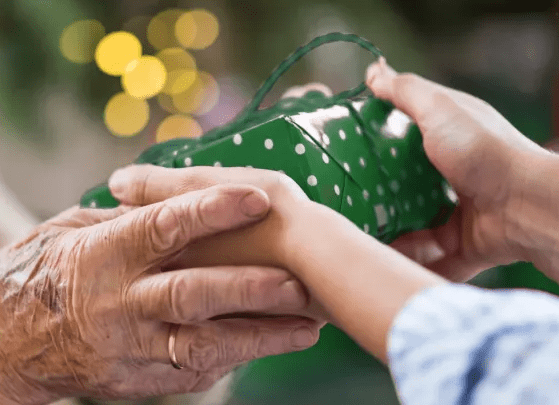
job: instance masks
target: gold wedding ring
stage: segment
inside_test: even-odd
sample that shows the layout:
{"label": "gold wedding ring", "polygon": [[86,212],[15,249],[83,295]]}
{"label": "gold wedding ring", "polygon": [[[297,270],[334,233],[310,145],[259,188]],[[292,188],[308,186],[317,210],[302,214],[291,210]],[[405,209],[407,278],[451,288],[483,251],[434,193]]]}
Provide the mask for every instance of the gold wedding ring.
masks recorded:
{"label": "gold wedding ring", "polygon": [[177,335],[180,325],[172,324],[170,327],[169,335],[168,348],[170,360],[172,365],[175,369],[179,370],[184,367],[178,363],[175,350],[176,340]]}

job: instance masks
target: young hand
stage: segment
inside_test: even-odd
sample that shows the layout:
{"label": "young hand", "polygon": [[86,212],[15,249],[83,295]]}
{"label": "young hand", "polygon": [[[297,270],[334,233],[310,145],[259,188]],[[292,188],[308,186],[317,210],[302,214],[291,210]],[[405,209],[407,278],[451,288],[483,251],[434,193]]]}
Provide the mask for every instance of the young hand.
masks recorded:
{"label": "young hand", "polygon": [[559,258],[557,251],[550,257],[553,244],[552,229],[544,224],[549,221],[557,225],[558,221],[556,198],[548,198],[553,196],[551,179],[556,157],[523,135],[489,104],[473,96],[434,83],[413,74],[397,74],[382,58],[368,69],[366,81],[375,96],[389,101],[409,116],[418,124],[423,136],[423,146],[430,161],[454,187],[460,198],[460,205],[449,223],[437,229],[405,235],[392,245],[405,254],[425,264],[431,269],[453,281],[463,281],[490,267],[520,260],[533,261],[549,275],[553,272],[550,262]]}

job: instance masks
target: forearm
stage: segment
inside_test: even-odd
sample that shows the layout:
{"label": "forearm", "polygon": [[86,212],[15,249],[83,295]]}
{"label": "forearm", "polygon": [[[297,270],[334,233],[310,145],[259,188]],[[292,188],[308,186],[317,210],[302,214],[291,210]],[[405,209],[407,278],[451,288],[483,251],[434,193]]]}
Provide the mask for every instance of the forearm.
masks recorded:
{"label": "forearm", "polygon": [[366,349],[385,362],[387,337],[394,319],[410,298],[426,288],[445,283],[444,279],[430,272],[394,250],[365,234],[344,217],[324,207],[311,203],[297,211],[302,219],[297,224],[288,242],[291,252],[290,267],[310,290],[311,294],[321,302],[339,326],[351,335]]}
{"label": "forearm", "polygon": [[556,175],[559,171],[559,155],[542,150],[542,153],[538,154],[527,152],[519,157],[513,168],[515,181],[511,190],[509,201],[504,211],[506,230],[506,237],[512,250],[516,252],[519,259],[532,262],[542,271],[559,282],[559,179]]}
{"label": "forearm", "polygon": [[[185,262],[197,266],[234,265],[259,265],[283,267],[293,272],[310,289],[311,297],[328,310],[328,319],[332,319],[375,356],[386,360],[386,338],[393,319],[411,297],[426,288],[445,282],[442,278],[430,272],[391,248],[377,241],[364,233],[343,216],[324,206],[308,201],[284,201],[274,204],[267,218],[259,224],[201,240],[190,245],[171,267],[180,268]],[[308,315],[322,317],[323,313],[311,300],[311,309]]]}

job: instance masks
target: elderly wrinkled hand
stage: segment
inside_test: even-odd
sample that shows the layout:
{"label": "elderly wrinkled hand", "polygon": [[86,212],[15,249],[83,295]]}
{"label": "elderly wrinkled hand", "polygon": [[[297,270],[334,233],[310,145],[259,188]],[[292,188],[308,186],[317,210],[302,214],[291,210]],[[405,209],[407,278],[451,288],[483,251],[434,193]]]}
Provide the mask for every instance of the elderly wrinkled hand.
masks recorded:
{"label": "elderly wrinkled hand", "polygon": [[[191,263],[197,266],[214,266],[226,264],[271,266],[291,270],[291,258],[295,249],[305,249],[299,243],[294,248],[293,241],[300,228],[312,228],[313,224],[301,221],[298,213],[303,206],[314,205],[294,180],[282,173],[269,170],[239,167],[228,168],[212,167],[192,167],[181,169],[172,169],[149,165],[133,165],[114,172],[109,181],[109,186],[113,195],[123,203],[133,205],[147,205],[163,201],[168,198],[219,184],[249,184],[265,191],[270,199],[270,211],[264,220],[252,226],[226,232],[207,238],[202,238],[192,244],[175,258],[174,266],[180,266],[184,263]],[[329,315],[311,295],[308,307],[297,314],[322,322],[329,320]],[[314,242],[309,238],[309,245]]]}
{"label": "elderly wrinkled hand", "polygon": [[[241,363],[255,358],[307,348],[317,342],[319,325],[312,320],[298,316],[247,319],[222,316],[227,314],[256,313],[290,314],[303,312],[308,304],[307,292],[284,270],[255,266],[200,268],[183,261],[180,268],[172,265],[173,259],[198,239],[256,222],[267,215],[270,203],[268,196],[258,188],[241,185],[221,185],[185,194],[141,208],[125,206],[112,210],[82,210],[74,208],[38,227],[28,239],[2,251],[0,274],[0,401],[4,404],[41,404],[67,396],[88,396],[108,399],[131,398],[205,390],[226,373]],[[174,346],[178,371],[170,362],[169,338],[172,325],[179,325]]]}

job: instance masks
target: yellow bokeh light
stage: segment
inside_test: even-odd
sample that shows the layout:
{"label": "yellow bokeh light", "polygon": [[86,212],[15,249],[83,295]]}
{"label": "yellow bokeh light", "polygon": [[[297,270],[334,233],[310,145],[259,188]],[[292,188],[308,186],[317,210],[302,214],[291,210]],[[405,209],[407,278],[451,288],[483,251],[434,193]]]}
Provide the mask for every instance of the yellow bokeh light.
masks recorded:
{"label": "yellow bokeh light", "polygon": [[159,126],[156,133],[156,140],[158,143],[177,138],[195,138],[199,137],[204,133],[198,122],[191,117],[182,115],[172,115],[163,120]]}
{"label": "yellow bokeh light", "polygon": [[122,77],[122,85],[125,91],[130,95],[136,98],[143,99],[151,98],[161,92],[165,85],[167,77],[167,72],[164,65],[158,58],[151,56],[145,56],[133,61],[126,67],[126,71]]}
{"label": "yellow bokeh light", "polygon": [[175,24],[173,33],[176,39],[181,46],[188,47],[195,41],[197,34],[198,29],[196,21],[192,12],[183,12],[177,20]]}
{"label": "yellow bokeh light", "polygon": [[107,104],[105,109],[104,118],[106,126],[114,135],[119,136],[126,137],[135,135],[142,131],[146,126],[149,120],[150,113],[148,103],[144,100],[137,99],[125,93],[121,92],[112,97]]}
{"label": "yellow bokeh light", "polygon": [[77,21],[65,28],[60,38],[59,45],[62,55],[71,62],[82,64],[88,63],[93,61],[97,45],[105,35],[105,29],[102,23],[96,20],[84,20]]}
{"label": "yellow bokeh light", "polygon": [[182,14],[175,23],[175,34],[176,38],[181,45],[187,48],[200,50],[208,47],[214,43],[219,34],[219,22],[215,15],[208,11],[203,9],[196,9]]}
{"label": "yellow bokeh light", "polygon": [[149,24],[147,30],[147,36],[148,40],[153,47],[159,50],[161,49],[174,47],[179,45],[179,44],[175,36],[175,26],[177,21],[184,12],[184,10],[176,9],[167,9],[156,15]]}
{"label": "yellow bokeh light", "polygon": [[218,102],[220,92],[218,84],[211,74],[199,71],[195,82],[184,92],[177,95],[173,96],[173,103],[178,110],[184,113],[189,114],[202,115],[206,114],[212,110]]}
{"label": "yellow bokeh light", "polygon": [[171,95],[176,95],[181,93],[185,91],[194,83],[197,76],[196,70],[178,70],[169,73],[167,82],[163,90],[164,93]]}
{"label": "yellow bokeh light", "polygon": [[95,52],[95,59],[99,69],[108,74],[114,76],[120,76],[124,74],[126,69],[130,62],[141,57],[142,53],[142,46],[139,40],[133,34],[123,31],[119,31],[105,36],[99,43]]}
{"label": "yellow bokeh light", "polygon": [[188,52],[181,48],[175,47],[162,50],[156,56],[160,59],[167,69],[169,71],[184,69],[196,69],[196,62],[194,57]]}
{"label": "yellow bokeh light", "polygon": [[167,82],[162,92],[171,95],[175,95],[186,91],[194,82],[197,76],[196,69],[196,62],[193,56],[181,48],[170,48],[163,50],[156,55],[163,63],[168,73]]}

